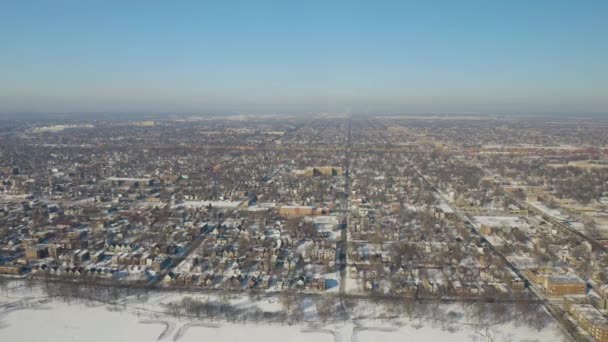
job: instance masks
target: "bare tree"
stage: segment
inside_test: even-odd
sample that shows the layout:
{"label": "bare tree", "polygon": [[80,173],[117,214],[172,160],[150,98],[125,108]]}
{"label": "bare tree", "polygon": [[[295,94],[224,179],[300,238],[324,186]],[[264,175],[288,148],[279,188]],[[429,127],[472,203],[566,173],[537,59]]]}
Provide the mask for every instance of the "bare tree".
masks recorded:
{"label": "bare tree", "polygon": [[317,313],[321,321],[325,324],[328,318],[332,316],[335,311],[335,300],[331,297],[321,297],[316,300],[315,305],[316,305]]}

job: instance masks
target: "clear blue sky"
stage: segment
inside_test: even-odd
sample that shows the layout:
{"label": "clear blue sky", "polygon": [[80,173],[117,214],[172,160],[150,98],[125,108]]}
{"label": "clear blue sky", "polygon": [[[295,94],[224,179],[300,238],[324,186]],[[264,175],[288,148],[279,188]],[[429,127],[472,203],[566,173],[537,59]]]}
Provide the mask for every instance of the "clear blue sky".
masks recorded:
{"label": "clear blue sky", "polygon": [[46,112],[295,113],[333,112],[390,113],[548,113],[608,112],[608,1],[512,0],[456,1],[309,1],[121,1],[1,0],[0,5],[0,114],[14,112]]}

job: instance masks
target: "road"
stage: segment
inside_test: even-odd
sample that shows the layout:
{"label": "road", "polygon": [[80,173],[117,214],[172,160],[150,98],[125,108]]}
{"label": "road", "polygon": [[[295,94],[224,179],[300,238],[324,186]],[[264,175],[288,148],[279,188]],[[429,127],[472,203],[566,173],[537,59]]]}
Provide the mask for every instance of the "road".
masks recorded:
{"label": "road", "polygon": [[[469,228],[472,233],[477,236],[483,241],[485,241],[492,252],[500,257],[507,266],[522,279],[525,279],[529,284],[529,281],[519,269],[507,259],[505,255],[495,248],[495,246],[488,242],[477,230],[475,226],[467,215],[462,212],[459,208],[451,203],[442,192],[417,169],[410,165],[409,168],[417,174],[435,193],[443,202],[451,208],[460,220],[464,222],[466,227]],[[539,291],[535,288],[530,288],[530,292],[538,299],[535,301],[542,305],[545,311],[555,319],[559,323],[562,330],[571,340],[576,340],[563,326],[559,317],[559,313]]]}

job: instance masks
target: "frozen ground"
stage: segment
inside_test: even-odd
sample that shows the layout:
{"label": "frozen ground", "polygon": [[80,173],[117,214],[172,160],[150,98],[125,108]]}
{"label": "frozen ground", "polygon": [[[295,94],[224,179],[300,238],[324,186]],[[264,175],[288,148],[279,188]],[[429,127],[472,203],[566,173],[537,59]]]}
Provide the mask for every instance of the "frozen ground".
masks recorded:
{"label": "frozen ground", "polygon": [[473,219],[476,225],[481,226],[479,225],[484,225],[495,228],[503,227],[510,227],[508,228],[517,227],[525,227],[529,226],[524,222],[522,222],[520,218],[516,216],[474,216]]}
{"label": "frozen ground", "polygon": [[538,202],[529,202],[529,204],[548,215],[558,220],[565,220],[568,218],[564,215],[563,215],[559,209],[554,209],[547,207],[544,203],[540,202],[536,201]]}
{"label": "frozen ground", "polygon": [[[550,322],[540,331],[525,324],[525,319],[518,318],[479,326],[472,323],[472,315],[461,304],[441,304],[442,318],[430,308],[420,311],[420,317],[415,313],[411,319],[406,313],[399,318],[374,319],[365,317],[385,315],[381,306],[368,302],[361,303],[352,313],[360,319],[334,322],[323,326],[319,323],[304,323],[291,325],[284,323],[234,323],[223,320],[210,320],[172,317],[163,308],[164,304],[180,300],[188,294],[166,293],[152,294],[146,299],[128,298],[117,305],[48,299],[40,290],[26,289],[22,286],[14,286],[8,290],[0,290],[0,341],[85,341],[89,342],[126,341],[180,341],[185,342],[207,340],[219,342],[254,341],[274,342],[301,341],[331,342],[336,341],[452,341],[546,341],[557,342],[565,339],[555,322]],[[266,312],[277,311],[283,309],[278,299],[266,298],[259,301],[244,295],[224,299],[239,307],[257,307]],[[308,320],[314,313],[314,306],[309,302],[305,304]],[[212,295],[197,295],[201,299],[214,299]]]}

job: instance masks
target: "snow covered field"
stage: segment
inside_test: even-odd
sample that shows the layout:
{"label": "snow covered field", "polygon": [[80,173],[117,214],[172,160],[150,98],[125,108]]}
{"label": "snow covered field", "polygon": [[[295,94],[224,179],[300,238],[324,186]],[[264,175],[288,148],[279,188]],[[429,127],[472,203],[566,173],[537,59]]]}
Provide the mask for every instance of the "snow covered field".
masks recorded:
{"label": "snow covered field", "polygon": [[0,341],[75,341],[100,342],[117,341],[146,342],[159,340],[191,342],[205,340],[222,341],[262,341],[269,342],[292,341],[297,342],[314,340],[318,342],[334,342],[333,335],[317,332],[303,332],[300,327],[290,326],[243,325],[208,323],[197,323],[152,317],[127,311],[112,311],[104,305],[91,306],[52,301],[33,308],[29,308],[15,311],[3,317],[0,330]]}
{"label": "snow covered field", "polygon": [[114,312],[101,305],[95,306],[89,306],[82,304],[69,304],[62,302],[51,301],[28,308],[21,309],[2,315],[0,334],[2,341],[13,341],[81,341],[98,342],[106,341],[155,341],[165,328],[162,324],[142,324],[139,317],[129,312]]}
{"label": "snow covered field", "polygon": [[[0,341],[83,341],[92,342],[123,341],[176,341],[189,342],[205,340],[221,342],[246,341],[280,342],[291,341],[297,342],[304,341],[326,342],[339,341],[446,341],[546,341],[557,342],[565,339],[556,323],[552,321],[540,331],[526,324],[524,319],[517,319],[480,326],[474,325],[462,304],[441,304],[444,314],[442,319],[433,319],[440,316],[427,309],[424,318],[413,318],[383,319],[364,318],[335,322],[323,326],[319,323],[306,323],[290,325],[286,323],[236,323],[223,320],[211,320],[173,317],[163,310],[163,304],[180,300],[185,294],[169,293],[158,293],[150,295],[147,299],[128,298],[117,305],[79,301],[68,302],[58,299],[49,299],[39,290],[18,287],[0,291]],[[249,296],[236,296],[231,299],[232,304],[241,307],[254,306],[269,312],[283,309],[277,300],[267,298],[253,304]],[[355,316],[360,317],[381,313],[382,309],[371,303],[362,303],[355,312]],[[314,311],[313,305],[307,305],[307,312]],[[451,321],[445,321],[445,317],[451,317]]]}

